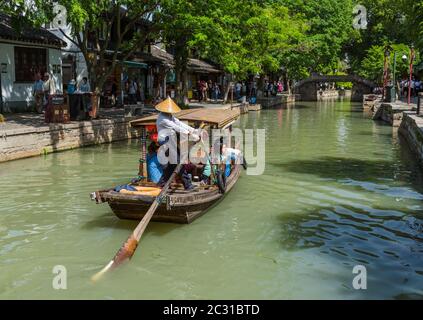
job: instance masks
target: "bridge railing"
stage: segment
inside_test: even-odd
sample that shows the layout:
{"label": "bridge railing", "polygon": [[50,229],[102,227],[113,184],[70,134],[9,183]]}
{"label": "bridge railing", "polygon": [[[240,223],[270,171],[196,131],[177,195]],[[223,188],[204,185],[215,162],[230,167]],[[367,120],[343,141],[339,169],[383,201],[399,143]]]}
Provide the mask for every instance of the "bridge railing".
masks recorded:
{"label": "bridge railing", "polygon": [[314,75],[300,81],[296,83],[294,87],[296,88],[300,87],[306,83],[313,82],[348,82],[361,83],[369,87],[376,87],[376,84],[369,80],[363,78],[357,75],[351,74],[349,75]]}

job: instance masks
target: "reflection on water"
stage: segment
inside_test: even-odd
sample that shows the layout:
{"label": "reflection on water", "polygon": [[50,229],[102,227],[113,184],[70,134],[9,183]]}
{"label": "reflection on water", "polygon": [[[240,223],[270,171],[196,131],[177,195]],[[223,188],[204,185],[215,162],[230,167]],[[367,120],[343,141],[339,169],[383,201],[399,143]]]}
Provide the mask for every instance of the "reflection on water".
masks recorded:
{"label": "reflection on water", "polygon": [[[121,184],[137,174],[138,142],[133,141],[76,150],[35,158],[0,164],[0,178],[4,185],[0,198],[0,298],[129,298],[215,299],[220,298],[365,298],[391,298],[402,299],[423,297],[423,187],[421,170],[407,148],[400,145],[401,141],[391,127],[375,123],[355,105],[344,102],[321,101],[314,103],[299,103],[294,107],[264,110],[243,116],[238,125],[244,128],[266,128],[266,170],[262,176],[242,176],[227,198],[191,225],[151,224],[131,262],[94,287],[88,279],[110,259],[137,222],[118,220],[106,205],[95,205],[89,201],[89,193],[97,189]],[[352,288],[352,268],[358,264],[366,265],[368,273],[368,290],[358,292]],[[68,273],[68,290],[58,292],[52,288],[52,268],[58,264],[66,266]]]}

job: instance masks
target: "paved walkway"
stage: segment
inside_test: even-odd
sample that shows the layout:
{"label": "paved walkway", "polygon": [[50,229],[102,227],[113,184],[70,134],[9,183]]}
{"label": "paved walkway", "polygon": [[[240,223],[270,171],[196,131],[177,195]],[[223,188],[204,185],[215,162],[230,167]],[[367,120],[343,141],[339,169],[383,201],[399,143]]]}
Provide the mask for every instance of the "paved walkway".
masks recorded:
{"label": "paved walkway", "polygon": [[[15,114],[8,114],[4,115],[6,121],[0,124],[0,135],[10,132],[29,130],[38,129],[46,129],[50,128],[56,124],[49,124],[45,123],[44,118],[44,114],[32,113],[17,113]],[[109,119],[111,120],[116,119],[124,119],[125,117],[123,109],[116,109],[101,109],[98,120]],[[72,121],[67,124],[75,124],[87,122],[91,121]],[[145,109],[146,115],[152,111],[149,109]]]}
{"label": "paved walkway", "polygon": [[[55,124],[49,124],[45,123],[43,114],[31,113],[17,113],[15,114],[5,114],[4,116],[6,121],[0,124],[0,136],[11,132],[28,130],[29,131],[36,129],[47,129],[55,126]],[[205,108],[228,109],[242,105],[236,102],[223,104],[223,100],[216,102],[193,102],[188,105],[192,108]],[[99,120],[114,119],[125,119],[124,109],[120,108],[117,109],[113,108],[111,109],[100,109]],[[154,112],[154,108],[147,106],[144,111],[144,116]],[[87,120],[88,121],[72,121],[67,124],[74,124],[91,122]],[[128,120],[132,120],[132,118],[127,118]]]}

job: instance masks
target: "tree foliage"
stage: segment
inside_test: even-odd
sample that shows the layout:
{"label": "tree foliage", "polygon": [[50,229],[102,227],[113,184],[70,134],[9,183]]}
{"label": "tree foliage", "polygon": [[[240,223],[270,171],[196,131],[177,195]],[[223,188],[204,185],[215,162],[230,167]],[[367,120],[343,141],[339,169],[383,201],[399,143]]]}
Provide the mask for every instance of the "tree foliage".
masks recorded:
{"label": "tree foliage", "polygon": [[[423,50],[423,0],[361,0],[360,4],[366,6],[368,26],[365,30],[353,29],[353,6],[359,2],[354,0],[211,0],[205,2],[201,0],[98,0],[94,1],[78,0],[56,0],[67,9],[68,21],[72,26],[71,38],[81,50],[87,62],[92,84],[98,91],[118,62],[129,58],[153,39],[164,42],[167,46],[172,48],[175,58],[177,82],[183,85],[178,91],[185,93],[188,59],[192,57],[210,60],[222,66],[225,71],[240,79],[252,74],[278,73],[282,71],[291,78],[299,79],[309,76],[311,72],[330,74],[337,71],[357,73],[370,79],[376,80],[381,77],[383,62],[383,47],[388,43],[401,52],[414,43],[418,52]],[[0,2],[0,10],[14,16],[18,22],[39,25],[52,19],[52,0],[11,0]],[[401,59],[396,62],[399,74],[407,71]]]}
{"label": "tree foliage", "polygon": [[[360,36],[352,41],[347,46],[347,50],[351,58],[351,67],[352,71],[374,80],[381,79],[383,71],[383,61],[384,57],[383,53],[385,45],[391,45],[397,51],[409,55],[409,47],[413,44],[416,48],[416,53],[423,52],[423,2],[412,0],[364,0],[360,2],[367,8],[367,18],[368,22],[367,29],[360,31]],[[407,73],[405,65],[399,57],[397,57],[397,64],[399,72],[403,73]]]}
{"label": "tree foliage", "polygon": [[[382,84],[382,80],[384,64],[383,65],[385,50],[386,46],[378,45],[374,45],[368,49],[366,55],[361,63],[361,67],[358,74],[366,78],[377,82]],[[396,73],[396,80],[406,77],[409,73],[410,54],[410,50],[409,46],[402,44],[393,44],[391,48],[389,59],[391,67],[391,74],[393,71],[394,57],[396,52]],[[420,60],[418,51],[416,54],[414,61],[414,64],[418,64]],[[404,54],[408,58],[404,61],[402,58]]]}
{"label": "tree foliage", "polygon": [[160,6],[157,0],[147,0],[143,1],[133,0],[98,0],[94,1],[78,0],[57,0],[56,3],[65,7],[67,14],[67,21],[71,26],[71,36],[67,36],[65,32],[61,30],[63,34],[79,48],[84,56],[87,65],[91,83],[96,92],[100,92],[106,80],[112,73],[118,62],[128,60],[137,51],[143,48],[151,40],[156,29],[154,15]]}
{"label": "tree foliage", "polygon": [[283,53],[302,46],[301,40],[307,27],[305,22],[300,15],[291,15],[289,9],[280,2],[267,1],[215,0],[208,1],[206,7],[203,1],[169,0],[161,2],[161,19],[163,23],[162,39],[170,46],[174,48],[177,78],[182,80],[183,88],[179,88],[183,94],[186,88],[184,78],[189,57],[196,57],[210,60],[222,66],[225,71],[240,79],[252,74],[271,72],[279,70],[282,64]]}

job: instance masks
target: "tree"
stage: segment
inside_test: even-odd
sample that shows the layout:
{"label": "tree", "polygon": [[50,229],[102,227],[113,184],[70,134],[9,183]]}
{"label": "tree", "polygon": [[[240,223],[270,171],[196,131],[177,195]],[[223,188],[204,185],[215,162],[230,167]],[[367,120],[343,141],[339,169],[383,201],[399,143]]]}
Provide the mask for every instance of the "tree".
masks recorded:
{"label": "tree", "polygon": [[[417,51],[423,52],[423,1],[405,0],[400,1],[394,0],[364,0],[360,2],[367,10],[367,29],[360,31],[359,37],[354,38],[348,45],[347,50],[351,58],[351,70],[356,73],[370,72],[374,78],[375,72],[369,70],[369,59],[375,58],[376,52],[376,46],[382,47],[387,43],[403,43],[408,46],[413,44],[417,47]],[[361,71],[363,60],[367,58],[366,67],[367,71]]]}
{"label": "tree", "polygon": [[308,22],[309,28],[303,41],[303,45],[300,49],[290,53],[288,57],[288,63],[294,65],[290,69],[299,70],[298,76],[302,76],[313,71],[325,73],[333,72],[342,56],[344,47],[351,39],[356,37],[357,35],[352,26],[353,19],[352,10],[353,7],[352,0],[287,0],[287,5],[294,14],[302,15]]}
{"label": "tree", "polygon": [[177,85],[181,79],[182,87],[177,89],[182,99],[186,94],[186,76],[188,59],[196,52],[197,57],[211,60],[220,65],[227,72],[240,79],[252,74],[276,71],[280,69],[282,53],[295,47],[306,26],[303,21],[296,16],[292,17],[288,9],[280,3],[273,3],[273,1],[209,0],[206,7],[203,1],[195,1],[175,0],[162,3],[162,19],[165,23],[163,37],[168,45],[173,47],[174,51],[177,79]]}
{"label": "tree", "polygon": [[221,23],[222,19],[221,15],[225,17],[225,13],[223,9],[224,0],[209,0],[205,6],[204,1],[196,0],[192,1],[184,0],[165,0],[161,2],[160,19],[163,23],[161,38],[167,46],[173,48],[177,89],[176,91],[179,102],[185,104],[187,93],[187,74],[189,58],[193,56],[193,51],[196,50],[199,57],[209,56],[210,48],[223,40],[225,36]]}
{"label": "tree", "polygon": [[94,1],[78,0],[58,0],[57,4],[61,5],[66,9],[67,21],[71,26],[71,37],[61,27],[60,30],[64,36],[81,50],[87,65],[91,87],[98,95],[102,90],[103,86],[119,62],[127,60],[152,40],[159,24],[155,19],[155,14],[159,8],[158,0],[148,0],[144,1],[134,0],[98,0]]}
{"label": "tree", "polygon": [[[384,63],[384,59],[385,45],[374,45],[367,50],[366,55],[362,61],[358,74],[363,77],[367,79],[372,80],[378,83],[382,82]],[[409,72],[409,60],[403,61],[402,56],[405,55],[409,57],[410,52],[410,48],[405,44],[391,44],[392,49],[390,55],[391,68],[391,72],[393,72],[392,68],[394,59],[394,54],[396,51],[396,79],[407,76]],[[420,62],[419,55],[417,52],[414,62],[415,66]]]}
{"label": "tree", "polygon": [[61,7],[64,11],[66,23],[70,25],[70,33],[65,30],[65,25],[59,29],[63,36],[76,45],[82,53],[86,61],[91,87],[97,94],[101,93],[104,84],[119,62],[129,59],[138,51],[151,42],[159,28],[160,22],[155,18],[159,8],[159,0],[98,0],[94,1],[80,0],[14,0],[0,3],[0,9],[14,18],[19,26],[25,23],[39,25],[53,21],[57,12],[55,8]]}
{"label": "tree", "polygon": [[46,2],[42,0],[10,0],[6,1],[0,1],[0,12],[6,14],[11,17],[12,24],[18,33],[23,27],[28,25],[37,27],[41,27],[48,19],[46,10],[49,6],[46,6]]}

